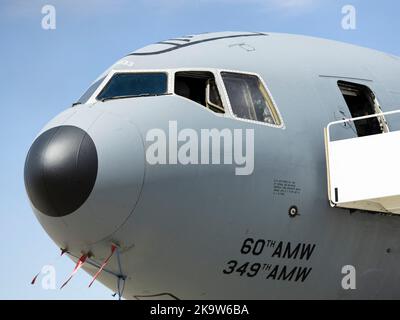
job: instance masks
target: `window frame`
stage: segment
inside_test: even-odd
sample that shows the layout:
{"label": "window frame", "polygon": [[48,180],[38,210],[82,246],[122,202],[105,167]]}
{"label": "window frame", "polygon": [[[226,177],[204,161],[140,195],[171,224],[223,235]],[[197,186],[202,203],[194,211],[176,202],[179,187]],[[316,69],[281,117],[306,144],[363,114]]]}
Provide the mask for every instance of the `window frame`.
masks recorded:
{"label": "window frame", "polygon": [[[93,93],[91,97],[87,100],[86,104],[94,104],[102,101],[97,99],[98,95],[102,92],[113,76],[118,73],[165,73],[167,76],[167,90],[165,95],[171,95],[187,99],[176,94],[175,93],[175,74],[178,72],[209,72],[213,74],[220,96],[225,113],[217,113],[205,107],[202,109],[218,117],[223,117],[248,123],[261,125],[274,128],[285,129],[285,123],[274,98],[269,89],[269,88],[261,75],[257,73],[239,70],[211,68],[206,68],[181,67],[179,68],[149,69],[114,69],[110,70],[96,90]],[[272,106],[276,115],[280,122],[280,125],[266,123],[260,121],[241,118],[236,116],[233,112],[227,91],[221,75],[222,72],[235,73],[245,75],[256,76],[262,84],[272,104]],[[104,76],[103,72],[92,84]]]}
{"label": "window frame", "polygon": [[[227,100],[229,112],[233,119],[249,123],[262,125],[275,128],[284,129],[286,128],[283,118],[280,112],[276,102],[268,87],[263,78],[260,74],[252,72],[224,69],[219,69],[219,76],[223,86],[223,95]],[[224,82],[222,76],[223,72],[229,73],[233,73],[237,74],[242,75],[256,76],[263,86],[269,99],[272,104],[272,106],[267,102],[270,112],[273,117],[276,116],[280,123],[278,124],[272,124],[256,120],[247,119],[236,116],[232,108],[227,90]],[[273,108],[273,110],[270,109]]]}
{"label": "window frame", "polygon": [[[211,95],[210,84],[210,80],[207,80],[206,92],[205,97],[206,101],[206,105],[210,105],[212,107],[216,109],[221,109],[221,106],[219,106],[216,104],[212,102],[210,97]],[[216,87],[217,85],[218,96],[220,101],[222,105],[222,109],[223,109],[221,113],[226,113],[226,111],[223,104],[220,92],[219,91],[218,86],[216,83],[215,78],[214,80]],[[208,106],[207,109],[210,109]]]}

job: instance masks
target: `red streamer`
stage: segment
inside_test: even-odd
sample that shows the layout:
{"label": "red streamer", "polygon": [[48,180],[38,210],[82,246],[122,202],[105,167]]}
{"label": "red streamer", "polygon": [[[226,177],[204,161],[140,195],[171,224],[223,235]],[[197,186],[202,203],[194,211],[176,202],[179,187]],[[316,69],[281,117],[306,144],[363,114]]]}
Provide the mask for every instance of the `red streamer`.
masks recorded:
{"label": "red streamer", "polygon": [[71,275],[70,276],[64,283],[61,287],[60,290],[65,286],[67,285],[67,284],[77,272],[83,265],[85,262],[87,258],[87,257],[86,253],[79,258],[79,259]]}
{"label": "red streamer", "polygon": [[94,282],[98,276],[102,271],[104,268],[108,263],[115,251],[117,247],[116,245],[112,244],[111,247],[111,252],[109,256],[107,258],[103,263],[99,269],[94,276],[92,280],[89,285],[90,288],[91,286]]}

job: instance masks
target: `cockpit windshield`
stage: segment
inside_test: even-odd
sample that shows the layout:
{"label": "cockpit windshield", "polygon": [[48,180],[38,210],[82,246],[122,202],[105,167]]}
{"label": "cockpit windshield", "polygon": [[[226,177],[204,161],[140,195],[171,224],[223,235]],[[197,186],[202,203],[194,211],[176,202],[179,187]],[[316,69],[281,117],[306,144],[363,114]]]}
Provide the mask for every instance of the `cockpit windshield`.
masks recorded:
{"label": "cockpit windshield", "polygon": [[160,72],[159,73],[154,72],[150,73],[116,73],[107,84],[97,97],[97,99],[102,101],[110,99],[126,98],[130,97],[162,95],[167,93],[168,81],[168,77],[166,73]]}

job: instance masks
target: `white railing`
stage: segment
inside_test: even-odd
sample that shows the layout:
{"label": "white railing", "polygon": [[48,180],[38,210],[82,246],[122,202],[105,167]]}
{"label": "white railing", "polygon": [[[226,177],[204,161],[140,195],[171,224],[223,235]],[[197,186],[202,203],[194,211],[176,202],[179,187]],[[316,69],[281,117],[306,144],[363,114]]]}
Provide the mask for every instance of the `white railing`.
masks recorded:
{"label": "white railing", "polygon": [[348,119],[339,120],[329,123],[325,129],[325,140],[328,186],[328,196],[332,206],[337,206],[355,208],[373,211],[400,213],[400,130],[393,130],[372,135],[331,141],[331,126],[373,118],[381,118],[386,125],[385,116],[400,114],[400,110],[387,112]]}
{"label": "white railing", "polygon": [[345,119],[340,120],[329,123],[327,127],[326,126],[327,132],[327,137],[328,141],[332,141],[330,139],[330,128],[335,125],[351,122],[357,122],[357,121],[366,119],[384,117],[390,115],[396,114],[400,113],[400,110],[394,110],[396,111],[391,111],[387,112],[374,114],[370,115],[353,118]]}

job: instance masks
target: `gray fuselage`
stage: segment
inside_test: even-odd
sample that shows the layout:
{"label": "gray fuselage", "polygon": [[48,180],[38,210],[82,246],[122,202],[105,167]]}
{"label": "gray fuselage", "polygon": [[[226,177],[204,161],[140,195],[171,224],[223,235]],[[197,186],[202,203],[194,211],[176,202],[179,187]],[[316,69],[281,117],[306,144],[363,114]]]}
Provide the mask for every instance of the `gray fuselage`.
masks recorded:
{"label": "gray fuselage", "polygon": [[[176,44],[156,44],[137,51],[123,58],[103,74],[107,74],[112,70],[206,70],[247,72],[259,75],[269,90],[283,121],[280,127],[238,120],[229,113],[217,114],[194,102],[174,94],[94,102],[75,106],[49,122],[42,132],[61,125],[77,126],[92,136],[98,155],[98,175],[94,187],[85,204],[71,214],[60,217],[49,217],[33,206],[36,215],[53,240],[62,248],[67,248],[74,257],[90,252],[92,261],[100,264],[109,254],[111,242],[120,245],[121,268],[114,255],[106,269],[98,279],[112,290],[117,290],[117,274],[126,275],[124,298],[175,297],[182,299],[310,299],[400,298],[400,246],[397,235],[400,231],[400,217],[332,208],[328,200],[324,136],[324,128],[330,122],[340,119],[340,112],[350,115],[337,83],[341,80],[368,86],[379,100],[383,111],[396,110],[400,105],[400,59],[384,53],[337,42],[295,35],[238,33],[200,34],[183,40],[168,41]],[[178,129],[190,128],[200,133],[201,129],[254,129],[254,169],[251,175],[235,175],[235,164],[150,165],[144,156],[150,143],[145,138],[150,129],[158,128],[168,133],[169,121],[176,121]],[[354,266],[356,273],[356,290],[342,288],[343,266]],[[93,275],[97,269],[88,263],[83,268]],[[293,218],[288,212],[294,208],[297,214]]]}

